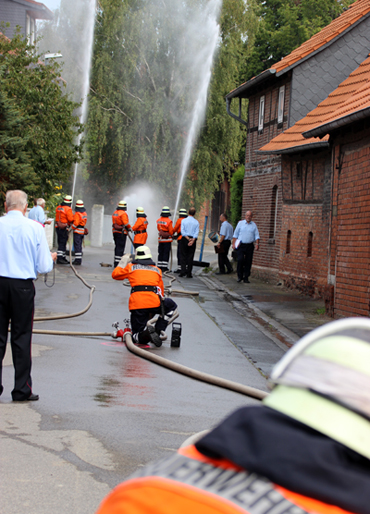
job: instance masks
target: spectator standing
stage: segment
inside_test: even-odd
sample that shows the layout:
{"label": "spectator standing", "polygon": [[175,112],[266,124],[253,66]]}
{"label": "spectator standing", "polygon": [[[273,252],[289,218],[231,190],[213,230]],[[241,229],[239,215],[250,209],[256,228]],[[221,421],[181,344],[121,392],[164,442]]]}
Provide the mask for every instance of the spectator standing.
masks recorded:
{"label": "spectator standing", "polygon": [[11,345],[15,374],[14,388],[11,393],[13,401],[39,400],[39,396],[32,393],[31,364],[31,346],[35,291],[33,281],[37,277],[37,273],[46,273],[50,272],[57,257],[57,253],[50,254],[44,230],[40,224],[26,218],[25,214],[27,209],[27,195],[22,190],[7,191],[5,206],[6,216],[0,218],[0,246],[1,250],[0,259],[0,395],[3,391],[2,380],[2,364],[6,349],[9,322],[11,322]]}
{"label": "spectator standing", "polygon": [[42,198],[38,198],[35,203],[34,207],[29,211],[28,218],[32,220],[36,221],[40,223],[44,226],[47,224],[51,224],[51,220],[47,220],[45,217],[45,211],[44,213],[45,205],[45,200]]}
{"label": "spectator standing", "polygon": [[228,258],[228,253],[230,248],[234,230],[233,229],[232,225],[228,222],[226,213],[222,213],[220,216],[221,225],[220,230],[220,239],[217,245],[219,249],[218,257],[218,261],[219,271],[216,275],[226,274],[225,273],[229,274],[233,272],[232,264],[230,262]]}
{"label": "spectator standing", "polygon": [[254,247],[258,252],[259,248],[259,240],[260,238],[257,226],[252,220],[253,215],[252,211],[248,210],[245,215],[245,220],[241,220],[238,224],[233,235],[232,246],[233,249],[237,249],[237,273],[238,277],[237,282],[245,281],[243,283],[249,283],[249,278],[253,259]]}
{"label": "spectator standing", "polygon": [[188,217],[182,220],[181,225],[181,233],[182,237],[180,242],[181,270],[180,277],[192,278],[192,274],[193,260],[196,248],[196,243],[199,232],[199,222],[194,217],[196,212],[195,208],[190,208],[188,212]]}

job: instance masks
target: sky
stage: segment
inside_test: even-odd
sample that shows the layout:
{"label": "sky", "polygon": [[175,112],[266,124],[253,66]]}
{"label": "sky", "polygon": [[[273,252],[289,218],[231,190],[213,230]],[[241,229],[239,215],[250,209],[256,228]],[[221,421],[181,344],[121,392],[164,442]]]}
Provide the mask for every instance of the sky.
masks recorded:
{"label": "sky", "polygon": [[59,8],[60,0],[38,0],[39,2],[44,4],[47,7],[52,10],[56,9],[58,6]]}

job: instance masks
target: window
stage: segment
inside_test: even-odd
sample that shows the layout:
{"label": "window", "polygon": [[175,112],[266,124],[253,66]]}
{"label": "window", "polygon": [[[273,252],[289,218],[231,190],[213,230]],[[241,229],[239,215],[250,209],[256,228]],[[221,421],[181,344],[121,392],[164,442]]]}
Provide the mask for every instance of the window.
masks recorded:
{"label": "window", "polygon": [[258,131],[261,132],[263,131],[264,121],[264,116],[265,100],[265,96],[261,96],[260,99],[259,113],[258,126]]}
{"label": "window", "polygon": [[278,108],[278,124],[282,124],[283,123],[284,111],[285,90],[285,86],[281,86],[279,89]]}
{"label": "window", "polygon": [[275,185],[272,190],[271,208],[270,225],[269,238],[272,239],[275,237],[276,229],[277,212],[278,198],[278,189],[276,185]]}
{"label": "window", "polygon": [[27,15],[26,20],[26,29],[28,44],[33,45],[35,42],[35,28],[36,30],[35,23],[35,19]]}
{"label": "window", "polygon": [[311,257],[312,255],[312,251],[313,237],[313,233],[311,232],[309,232],[308,237],[307,253],[307,257]]}
{"label": "window", "polygon": [[292,234],[291,230],[288,230],[287,232],[286,249],[286,254],[290,254],[291,244],[291,234]]}

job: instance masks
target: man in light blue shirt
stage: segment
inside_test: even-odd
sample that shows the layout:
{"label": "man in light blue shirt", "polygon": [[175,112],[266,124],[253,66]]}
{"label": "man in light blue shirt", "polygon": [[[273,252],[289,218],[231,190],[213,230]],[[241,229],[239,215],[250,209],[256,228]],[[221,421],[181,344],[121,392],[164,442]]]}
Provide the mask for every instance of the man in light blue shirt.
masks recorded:
{"label": "man in light blue shirt", "polygon": [[32,393],[31,365],[31,346],[35,291],[33,281],[37,277],[37,273],[44,273],[51,272],[57,253],[50,254],[44,230],[42,225],[26,218],[25,214],[27,209],[27,195],[22,190],[7,191],[5,204],[6,216],[0,217],[0,395],[3,391],[2,380],[2,362],[5,355],[8,336],[8,326],[11,321],[11,343],[15,375],[15,382],[12,397],[13,401],[38,400],[39,396]]}
{"label": "man in light blue shirt", "polygon": [[199,223],[194,217],[196,211],[194,208],[190,208],[188,212],[188,217],[183,219],[181,223],[181,231],[182,237],[180,242],[181,262],[181,272],[178,276],[183,277],[192,278],[192,274],[193,260],[196,248],[196,241],[198,237],[199,231]]}
{"label": "man in light blue shirt", "polygon": [[36,221],[40,223],[44,226],[46,224],[50,224],[51,222],[50,220],[46,220],[44,211],[45,207],[45,200],[42,198],[38,198],[34,207],[29,211],[28,218],[32,220]]}
{"label": "man in light blue shirt", "polygon": [[233,228],[231,224],[227,221],[227,215],[224,213],[220,215],[221,225],[219,235],[220,233],[220,238],[217,245],[218,249],[218,262],[219,270],[217,275],[225,274],[225,273],[229,274],[233,272],[232,264],[229,262],[228,255],[229,249],[231,245],[231,241],[233,236]]}
{"label": "man in light blue shirt", "polygon": [[237,266],[238,282],[244,281],[244,283],[249,283],[249,279],[253,257],[254,249],[259,250],[259,240],[260,238],[257,226],[252,220],[252,211],[248,210],[245,215],[245,220],[240,221],[237,226],[233,235],[232,246],[233,249],[237,249]]}

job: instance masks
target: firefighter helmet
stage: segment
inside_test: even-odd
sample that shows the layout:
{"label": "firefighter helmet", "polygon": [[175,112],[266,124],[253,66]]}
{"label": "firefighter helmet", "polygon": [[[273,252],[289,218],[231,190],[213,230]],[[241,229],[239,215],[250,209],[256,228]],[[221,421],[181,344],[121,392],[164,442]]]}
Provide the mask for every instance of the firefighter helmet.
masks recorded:
{"label": "firefighter helmet", "polygon": [[142,207],[137,207],[136,212],[138,214],[144,214],[144,208]]}
{"label": "firefighter helmet", "polygon": [[370,455],[370,367],[370,320],[366,318],[347,318],[324,325],[304,336],[274,367],[270,379],[274,388],[271,393],[264,401],[266,405],[287,415],[336,440],[369,459]]}
{"label": "firefighter helmet", "polygon": [[149,247],[147,246],[140,246],[136,248],[135,256],[135,260],[141,260],[148,259],[152,259],[152,255]]}
{"label": "firefighter helmet", "polygon": [[76,203],[76,207],[80,208],[84,208],[84,204],[82,200],[78,200]]}
{"label": "firefighter helmet", "polygon": [[72,202],[72,196],[68,195],[67,194],[64,198],[64,203],[71,204]]}
{"label": "firefighter helmet", "polygon": [[123,208],[125,211],[127,208],[127,202],[123,200],[118,203],[118,208]]}
{"label": "firefighter helmet", "polygon": [[180,209],[179,210],[179,217],[186,217],[188,214],[186,209],[182,208]]}
{"label": "firefighter helmet", "polygon": [[162,209],[161,214],[161,216],[171,216],[171,214],[170,210],[168,206],[164,206]]}

